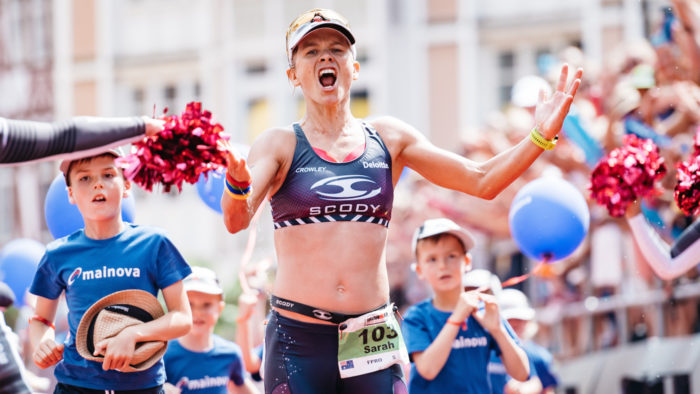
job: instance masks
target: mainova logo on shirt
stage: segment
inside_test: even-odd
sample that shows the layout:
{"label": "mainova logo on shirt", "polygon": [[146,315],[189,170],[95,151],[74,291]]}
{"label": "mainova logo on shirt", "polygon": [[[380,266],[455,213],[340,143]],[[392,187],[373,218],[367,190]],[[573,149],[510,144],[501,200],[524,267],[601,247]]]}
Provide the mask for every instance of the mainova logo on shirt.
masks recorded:
{"label": "mainova logo on shirt", "polygon": [[207,389],[206,388],[227,386],[228,382],[231,379],[227,376],[220,376],[214,377],[206,376],[199,379],[190,379],[187,377],[182,377],[175,387],[182,388],[186,388],[190,390]]}
{"label": "mainova logo on shirt", "polygon": [[479,337],[466,337],[460,336],[455,339],[453,343],[452,348],[456,349],[463,348],[469,348],[484,347],[488,345],[487,338],[483,336]]}
{"label": "mainova logo on shirt", "polygon": [[140,277],[140,268],[136,267],[108,267],[104,266],[101,269],[85,270],[78,266],[71,274],[68,279],[68,285],[72,285],[77,279],[85,280],[89,280],[113,278],[132,277],[136,278]]}

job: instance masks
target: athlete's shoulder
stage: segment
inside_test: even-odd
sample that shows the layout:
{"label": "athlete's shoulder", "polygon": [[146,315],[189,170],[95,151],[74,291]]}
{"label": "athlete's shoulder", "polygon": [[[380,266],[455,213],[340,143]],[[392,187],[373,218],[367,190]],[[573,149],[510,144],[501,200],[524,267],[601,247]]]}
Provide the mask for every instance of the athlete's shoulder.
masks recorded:
{"label": "athlete's shoulder", "polygon": [[262,157],[267,157],[272,154],[273,155],[279,157],[289,154],[289,152],[293,152],[296,145],[296,136],[292,125],[287,126],[270,128],[264,131],[257,137],[251,147],[249,155],[249,161]]}
{"label": "athlete's shoulder", "polygon": [[395,117],[386,115],[383,115],[365,119],[365,122],[372,126],[376,130],[379,132],[395,132],[400,131],[410,126],[405,122]]}
{"label": "athlete's shoulder", "polygon": [[253,149],[258,145],[268,146],[269,144],[273,144],[273,146],[277,146],[281,144],[287,144],[296,140],[295,132],[292,124],[286,126],[276,127],[270,128],[262,132],[256,139],[252,147]]}
{"label": "athlete's shoulder", "polygon": [[422,134],[413,126],[395,117],[389,116],[380,116],[365,120],[367,123],[374,128],[387,145],[401,148],[415,140],[421,138]]}

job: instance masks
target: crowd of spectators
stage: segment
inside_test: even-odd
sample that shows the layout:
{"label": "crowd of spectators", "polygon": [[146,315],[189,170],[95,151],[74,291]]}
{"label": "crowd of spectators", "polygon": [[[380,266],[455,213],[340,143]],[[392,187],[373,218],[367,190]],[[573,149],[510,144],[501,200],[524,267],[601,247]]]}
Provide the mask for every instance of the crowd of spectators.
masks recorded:
{"label": "crowd of spectators", "polygon": [[[566,62],[573,68],[584,67],[585,75],[556,148],[540,157],[528,171],[491,202],[432,186],[415,173],[404,174],[397,187],[387,256],[393,299],[406,307],[426,297],[427,291],[409,267],[414,260],[410,248],[412,231],[427,218],[445,216],[474,231],[478,236],[477,248],[473,253],[473,267],[491,270],[502,280],[530,272],[536,263],[521,254],[510,235],[508,220],[510,204],[518,190],[529,181],[544,175],[558,175],[575,185],[588,200],[591,218],[588,235],[576,252],[517,286],[526,292],[538,310],[540,329],[537,339],[563,360],[588,352],[654,336],[688,335],[700,330],[697,297],[677,297],[678,285],[696,283],[696,268],[674,281],[662,281],[655,277],[640,253],[623,218],[613,217],[590,198],[589,186],[591,170],[603,155],[622,145],[622,135],[631,134],[652,139],[659,147],[668,170],[656,196],[644,201],[646,218],[656,225],[660,234],[670,241],[694,220],[679,211],[674,201],[675,164],[689,156],[700,117],[700,0],[673,0],[671,8],[664,11],[648,40],[621,43],[602,64],[590,64],[578,47],[569,47],[557,54],[557,62]],[[514,85],[511,103],[498,113],[490,114],[486,126],[465,136],[460,152],[475,160],[487,158],[522,139],[533,125],[533,111],[539,89],[553,84],[558,64],[554,63],[549,72],[523,78]],[[606,307],[606,300],[618,300],[617,307]],[[655,301],[642,306],[641,299]]]}

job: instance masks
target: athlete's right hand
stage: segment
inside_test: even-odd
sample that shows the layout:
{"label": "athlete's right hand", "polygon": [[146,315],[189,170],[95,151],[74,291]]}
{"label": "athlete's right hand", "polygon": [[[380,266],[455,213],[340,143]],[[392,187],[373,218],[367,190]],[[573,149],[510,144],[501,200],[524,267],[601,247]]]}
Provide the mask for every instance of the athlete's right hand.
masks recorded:
{"label": "athlete's right hand", "polygon": [[236,181],[245,183],[251,181],[251,175],[245,159],[242,154],[235,149],[228,140],[222,140],[219,141],[219,148],[226,151],[228,165],[227,170],[228,174]]}
{"label": "athlete's right hand", "polygon": [[39,367],[43,369],[47,368],[59,362],[63,358],[64,344],[57,344],[53,339],[46,339],[41,342],[33,354],[33,362]]}

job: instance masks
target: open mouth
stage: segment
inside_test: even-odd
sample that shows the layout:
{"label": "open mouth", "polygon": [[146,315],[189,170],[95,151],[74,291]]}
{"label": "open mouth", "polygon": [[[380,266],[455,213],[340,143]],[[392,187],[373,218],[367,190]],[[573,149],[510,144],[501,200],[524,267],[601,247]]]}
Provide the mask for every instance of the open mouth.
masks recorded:
{"label": "open mouth", "polygon": [[320,84],[324,87],[330,87],[334,85],[337,79],[336,72],[334,69],[327,68],[325,69],[320,70],[319,75],[319,80]]}
{"label": "open mouth", "polygon": [[93,198],[92,202],[102,202],[106,201],[106,198],[102,195],[98,195]]}

